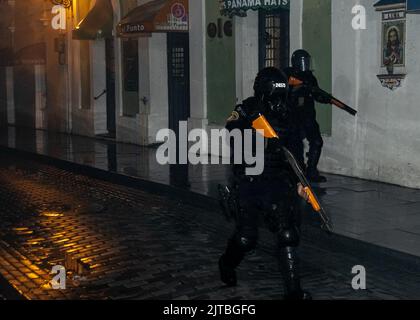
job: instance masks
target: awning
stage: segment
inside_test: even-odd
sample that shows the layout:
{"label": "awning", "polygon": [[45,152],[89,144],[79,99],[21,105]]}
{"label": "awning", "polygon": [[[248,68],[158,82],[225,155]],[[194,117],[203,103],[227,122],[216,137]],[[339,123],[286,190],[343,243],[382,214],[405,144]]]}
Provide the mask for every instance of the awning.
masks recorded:
{"label": "awning", "polygon": [[290,9],[290,0],[219,0],[221,8],[221,14],[224,15],[234,16],[232,15],[244,16],[246,15],[246,11],[251,10],[260,10],[260,9],[268,11],[281,9],[288,10]]}
{"label": "awning", "polygon": [[15,65],[42,65],[46,64],[46,43],[35,43],[37,44],[30,45],[23,48],[16,52],[14,62]]}
{"label": "awning", "polygon": [[112,38],[113,22],[113,8],[110,0],[96,0],[95,4],[86,16],[77,26],[75,30],[73,30],[73,39],[78,40],[94,40],[100,38]]}
{"label": "awning", "polygon": [[122,37],[129,37],[145,35],[155,32],[189,32],[189,21],[188,0],[155,0],[138,7],[129,12],[120,22],[117,26],[118,35]]}
{"label": "awning", "polygon": [[406,0],[381,0],[374,4],[374,6],[377,11],[389,10],[396,9],[404,8],[406,4]]}
{"label": "awning", "polygon": [[420,0],[407,0],[407,12],[410,13],[420,13]]}

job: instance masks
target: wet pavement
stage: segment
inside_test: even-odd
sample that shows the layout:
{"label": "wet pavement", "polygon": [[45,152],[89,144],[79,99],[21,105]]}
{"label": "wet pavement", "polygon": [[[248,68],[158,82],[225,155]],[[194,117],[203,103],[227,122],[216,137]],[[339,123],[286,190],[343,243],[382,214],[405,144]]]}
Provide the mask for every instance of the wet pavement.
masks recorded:
{"label": "wet pavement", "polygon": [[[0,146],[26,151],[30,153],[47,156],[53,159],[60,159],[70,163],[78,164],[87,168],[95,168],[99,170],[156,184],[157,188],[172,187],[188,197],[192,194],[211,198],[215,201],[217,197],[217,185],[225,182],[229,167],[221,165],[195,166],[162,166],[157,163],[155,153],[157,149],[84,137],[53,133],[36,130],[25,130],[9,127],[0,134]],[[413,255],[420,256],[420,190],[416,190],[407,188],[353,178],[331,175],[327,175],[329,182],[317,190],[325,207],[333,220],[336,233],[342,235]]]}
{"label": "wet pavement", "polygon": [[[233,228],[214,207],[206,209],[139,189],[119,185],[77,174],[40,163],[2,153],[0,161],[0,275],[28,299],[230,299],[282,299],[282,278],[277,268],[273,236],[263,229],[259,248],[239,268],[240,285],[236,288],[225,288],[218,279],[217,261]],[[415,257],[337,235],[327,236],[305,215],[301,248],[303,284],[318,299],[420,299],[420,259]],[[357,292],[351,288],[352,268],[356,265],[364,265],[367,273],[367,290]],[[57,265],[65,266],[68,273],[65,291],[51,289],[51,269]]]}

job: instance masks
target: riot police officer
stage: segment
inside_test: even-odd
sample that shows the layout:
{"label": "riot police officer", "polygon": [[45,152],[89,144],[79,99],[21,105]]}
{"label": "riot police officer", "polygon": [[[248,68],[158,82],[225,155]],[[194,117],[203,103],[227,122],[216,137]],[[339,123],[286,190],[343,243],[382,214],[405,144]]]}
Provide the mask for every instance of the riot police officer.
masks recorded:
{"label": "riot police officer", "polygon": [[280,139],[266,139],[264,157],[265,165],[263,173],[258,176],[247,176],[245,172],[246,164],[233,165],[232,185],[235,191],[237,204],[236,227],[233,235],[228,241],[226,250],[219,260],[219,267],[222,281],[229,286],[235,286],[237,282],[235,270],[248,253],[256,248],[258,237],[258,225],[259,217],[263,217],[270,231],[276,234],[278,253],[278,257],[284,281],[286,299],[309,299],[310,295],[302,290],[300,282],[299,269],[299,263],[297,252],[300,240],[300,228],[299,195],[307,200],[307,196],[287,162],[281,146],[289,146],[293,140],[293,136],[297,134],[293,111],[287,103],[288,91],[288,84],[286,75],[281,71],[275,68],[265,68],[257,75],[254,86],[255,94],[236,107],[228,121],[226,128],[230,130],[238,129],[240,130],[251,129],[250,118],[255,114],[263,114],[278,134]]}
{"label": "riot police officer", "polygon": [[306,50],[298,50],[293,53],[291,61],[293,66],[285,70],[286,75],[295,77],[303,81],[303,85],[290,88],[290,102],[296,109],[298,121],[300,124],[301,137],[300,142],[296,142],[295,148],[291,150],[302,166],[304,166],[304,150],[302,141],[306,138],[309,143],[309,151],[307,154],[306,177],[312,182],[321,183],[328,181],[325,177],[320,175],[317,167],[320,159],[324,142],[322,138],[319,125],[316,119],[315,101],[326,104],[330,103],[330,99],[320,94],[314,89],[318,88],[318,82],[311,70],[311,56]]}

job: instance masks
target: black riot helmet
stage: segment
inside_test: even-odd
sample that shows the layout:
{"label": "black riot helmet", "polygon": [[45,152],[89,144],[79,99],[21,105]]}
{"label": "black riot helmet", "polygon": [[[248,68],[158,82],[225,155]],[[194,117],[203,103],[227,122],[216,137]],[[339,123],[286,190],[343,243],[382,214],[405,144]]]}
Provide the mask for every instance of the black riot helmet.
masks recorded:
{"label": "black riot helmet", "polygon": [[310,71],[311,69],[311,56],[306,50],[300,49],[301,50],[296,50],[293,54],[291,59],[292,65],[292,66],[295,70],[303,72]]}
{"label": "black riot helmet", "polygon": [[269,106],[271,110],[278,111],[286,108],[286,104],[288,96],[289,87],[288,83],[288,79],[284,72],[276,68],[272,67],[268,67],[261,70],[258,74],[255,80],[254,86],[255,96],[256,98]]}

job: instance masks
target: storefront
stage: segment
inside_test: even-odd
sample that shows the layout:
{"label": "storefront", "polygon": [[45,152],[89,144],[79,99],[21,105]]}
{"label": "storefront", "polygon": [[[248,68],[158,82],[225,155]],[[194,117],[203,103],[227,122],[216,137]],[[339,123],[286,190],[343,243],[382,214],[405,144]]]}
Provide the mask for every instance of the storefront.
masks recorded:
{"label": "storefront", "polygon": [[[261,1],[233,1],[222,0],[218,1],[205,1],[204,8],[205,15],[202,22],[205,27],[203,31],[205,42],[203,43],[205,59],[205,103],[202,112],[195,113],[204,117],[208,129],[223,127],[226,119],[235,105],[252,94],[253,81],[258,71],[266,66],[284,67],[288,65],[289,55],[289,1],[270,1],[269,5]],[[200,18],[193,15],[193,19]],[[196,34],[198,30],[191,30]],[[200,55],[198,49],[196,54]],[[197,24],[201,23],[198,19]]]}
{"label": "storefront", "polygon": [[155,142],[155,136],[158,129],[168,128],[178,131],[179,121],[187,121],[190,114],[190,91],[189,32],[189,4],[187,0],[153,0],[130,10],[117,25],[117,35],[121,39],[122,49],[122,101],[124,115],[130,117],[140,116],[143,140],[141,144],[150,144]]}
{"label": "storefront", "polygon": [[232,17],[234,21],[235,39],[236,95],[238,103],[253,94],[253,82],[258,71],[265,67],[271,66],[279,68],[288,67],[290,52],[290,1],[260,1],[240,2],[223,0],[221,3],[221,13],[225,16]]}
{"label": "storefront", "polygon": [[149,145],[155,143],[156,132],[162,128],[173,127],[181,120],[187,120],[189,116],[189,48],[188,43],[189,17],[187,0],[156,0],[148,1],[126,0],[98,0],[94,1],[73,1],[73,20],[70,67],[72,79],[72,118],[71,129],[73,133],[91,136],[95,135],[141,145]]}
{"label": "storefront", "polygon": [[290,35],[290,0],[266,1],[250,1],[246,2],[226,0],[221,0],[221,12],[223,15],[233,17],[233,16],[246,18],[250,10],[258,11],[258,48],[259,46],[258,59],[259,69],[266,67],[286,68],[289,64],[289,57],[290,47],[289,43]]}
{"label": "storefront", "polygon": [[[314,58],[317,75],[323,88],[327,91],[331,89],[331,0],[318,0],[308,3],[301,0],[285,1],[237,1],[219,0],[217,1],[198,1],[193,4],[192,17],[191,40],[197,45],[192,48],[191,54],[198,68],[192,72],[192,85],[200,95],[193,97],[190,127],[211,129],[223,127],[234,106],[253,94],[253,85],[257,72],[265,67],[272,66],[279,68],[288,67],[291,53],[303,47],[308,48]],[[319,119],[324,133],[329,134],[331,130],[331,107],[319,106]],[[204,81],[199,83],[200,77],[204,77]],[[202,11],[204,15],[200,18]]]}

